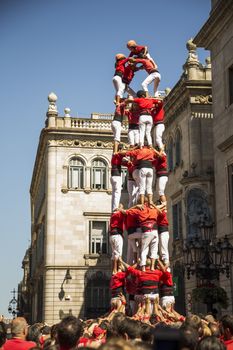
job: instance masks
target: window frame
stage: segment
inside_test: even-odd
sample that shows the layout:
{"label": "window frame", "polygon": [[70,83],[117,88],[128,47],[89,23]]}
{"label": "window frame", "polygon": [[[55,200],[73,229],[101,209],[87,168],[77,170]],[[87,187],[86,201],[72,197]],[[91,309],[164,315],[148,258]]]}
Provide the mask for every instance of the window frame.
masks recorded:
{"label": "window frame", "polygon": [[[94,190],[107,190],[107,165],[106,161],[101,158],[96,158],[92,160],[91,167],[91,189]],[[95,182],[96,176],[96,172],[99,171],[100,171],[100,184],[96,184],[96,180]],[[97,161],[102,162],[103,164],[103,166],[98,165],[98,166],[93,163]]]}
{"label": "window frame", "polygon": [[177,129],[175,136],[175,166],[177,166],[177,167],[181,165],[181,133],[180,129]]}
{"label": "window frame", "polygon": [[[81,190],[83,190],[85,187],[85,169],[86,169],[84,161],[79,157],[78,156],[76,157],[77,156],[70,158],[68,166],[68,189]],[[78,161],[82,164],[78,165],[80,164],[75,165],[70,163],[74,161]],[[78,186],[74,186],[74,181],[76,181],[78,178]],[[74,169],[78,170],[75,176],[73,175],[75,174]],[[77,176],[77,179],[74,177],[76,176]]]}
{"label": "window frame", "polygon": [[[172,205],[172,215],[173,233],[173,240],[176,240],[174,241],[181,239],[183,234],[182,219],[182,200],[178,201]],[[177,217],[175,220],[175,212]],[[175,224],[176,221],[176,226]]]}
{"label": "window frame", "polygon": [[[92,255],[100,254],[100,255],[109,253],[108,231],[109,222],[106,220],[99,220],[91,219],[93,220],[89,220],[89,254]],[[92,233],[93,227],[93,223],[105,223],[105,231],[103,235],[96,235]],[[100,243],[100,249],[101,250],[97,251],[96,243],[97,244]],[[103,245],[104,243],[106,248],[104,252],[103,251]],[[94,250],[93,247],[93,243],[94,245]]]}
{"label": "window frame", "polygon": [[172,137],[170,137],[168,141],[167,152],[167,158],[168,170],[169,172],[173,171],[174,167],[174,154],[173,150],[174,142]]}

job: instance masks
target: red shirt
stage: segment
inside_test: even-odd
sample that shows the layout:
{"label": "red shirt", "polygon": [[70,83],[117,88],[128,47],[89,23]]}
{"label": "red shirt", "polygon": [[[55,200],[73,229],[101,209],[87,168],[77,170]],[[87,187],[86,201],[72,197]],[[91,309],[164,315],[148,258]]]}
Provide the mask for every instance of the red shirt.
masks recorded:
{"label": "red shirt", "polygon": [[225,340],[224,343],[227,349],[228,350],[233,350],[233,339],[229,340]]}
{"label": "red shirt", "polygon": [[168,175],[167,170],[167,156],[165,155],[161,155],[163,156],[159,156],[153,161],[153,165],[155,168],[156,172],[156,176],[160,177],[162,176],[166,176]]}
{"label": "red shirt", "polygon": [[122,157],[123,159],[124,155],[117,153],[112,155],[111,164],[112,166],[117,165],[117,166],[121,166],[122,162]]}
{"label": "red shirt", "polygon": [[116,120],[122,122],[123,118],[123,117],[125,114],[125,103],[123,102],[119,104],[116,107],[113,120]]}
{"label": "red shirt", "polygon": [[120,271],[120,272],[115,273],[117,274],[112,275],[110,282],[110,289],[112,290],[116,289],[120,287],[122,287],[126,284],[125,283],[126,272],[124,272]]}
{"label": "red shirt", "polygon": [[36,346],[36,343],[32,341],[28,341],[17,338],[13,338],[6,341],[3,346],[4,350],[28,350]]}
{"label": "red shirt", "polygon": [[169,286],[173,286],[172,274],[170,272],[166,271],[165,271],[161,277],[160,281],[165,285]]}
{"label": "red shirt", "polygon": [[154,293],[158,293],[158,288],[159,282],[163,274],[163,272],[157,269],[153,271],[152,271],[148,268],[147,267],[145,272],[143,271],[137,270],[130,266],[129,266],[127,270],[129,273],[138,278],[138,282],[140,287],[140,290],[141,294],[148,294],[151,292],[150,291]]}
{"label": "red shirt", "polygon": [[134,157],[132,158],[134,159],[133,161],[136,166],[138,162],[142,160],[148,160],[152,162],[154,159],[155,161],[156,154],[154,150],[146,147],[146,146],[141,149],[137,149],[129,151],[126,152],[126,156]]}
{"label": "red shirt", "polygon": [[135,55],[138,55],[144,52],[145,50],[145,46],[142,46],[136,45],[131,52],[130,51],[129,57],[131,57]]}
{"label": "red shirt", "polygon": [[163,102],[161,100],[157,100],[157,103],[155,103],[154,107],[151,111],[153,120],[153,122],[155,125],[161,123],[165,122],[164,121],[164,115]]}
{"label": "red shirt", "polygon": [[151,229],[155,228],[157,222],[158,210],[155,208],[150,208],[149,206],[145,205],[144,204],[144,209],[135,208],[131,208],[131,213],[134,213],[137,221],[137,227],[145,227],[145,232],[146,230],[146,228]]}
{"label": "red shirt", "polygon": [[157,101],[157,99],[153,98],[145,98],[141,97],[139,98],[134,98],[133,101],[134,102],[138,105],[139,109],[139,115],[142,115],[144,113],[149,114],[147,113],[151,114],[151,110],[154,106],[154,105]]}
{"label": "red shirt", "polygon": [[111,234],[118,233],[123,234],[124,228],[124,221],[125,217],[123,213],[122,212],[118,210],[118,211],[113,212],[110,219],[110,232]]}
{"label": "red shirt", "polygon": [[128,232],[128,234],[130,234],[135,232],[137,227],[137,217],[135,211],[133,209],[129,209],[124,213],[126,213],[126,217],[125,222],[126,229]]}
{"label": "red shirt", "polygon": [[168,221],[167,214],[165,211],[161,211],[163,212],[159,212],[157,219],[157,221],[158,227],[163,226],[168,227],[169,223]]}
{"label": "red shirt", "polygon": [[127,58],[123,59],[120,59],[116,61],[115,66],[115,75],[118,75],[123,76],[125,70],[125,66],[126,62],[128,62],[129,59]]}
{"label": "red shirt", "polygon": [[130,130],[130,125],[132,124],[139,125],[139,118],[140,114],[139,113],[139,109],[137,108],[133,108],[135,109],[130,109],[130,110],[126,112],[127,117],[128,117],[129,128]]}
{"label": "red shirt", "polygon": [[145,58],[146,59],[142,58],[135,58],[135,62],[137,63],[141,63],[143,66],[143,67],[147,72],[149,74],[153,72],[157,71],[155,64],[150,60]]}
{"label": "red shirt", "polygon": [[129,64],[126,66],[125,67],[123,75],[122,80],[125,84],[130,84],[135,74],[135,72],[139,70],[141,68],[136,67],[135,65]]}

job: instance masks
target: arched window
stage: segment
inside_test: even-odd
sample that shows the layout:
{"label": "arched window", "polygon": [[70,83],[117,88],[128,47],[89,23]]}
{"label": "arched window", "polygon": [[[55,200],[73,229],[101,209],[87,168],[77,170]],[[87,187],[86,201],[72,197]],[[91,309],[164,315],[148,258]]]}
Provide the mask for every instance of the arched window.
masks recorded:
{"label": "arched window", "polygon": [[173,140],[174,139],[170,138],[168,144],[167,150],[168,166],[168,171],[172,171],[173,169]]}
{"label": "arched window", "polygon": [[72,189],[83,189],[84,187],[84,163],[81,159],[77,157],[74,157],[70,159],[69,164],[69,180],[68,187]]}
{"label": "arched window", "polygon": [[107,176],[106,163],[102,159],[96,158],[98,159],[94,159],[92,163],[92,170],[91,187],[94,189],[106,189],[107,187]]}
{"label": "arched window", "polygon": [[175,165],[178,166],[181,164],[181,133],[179,129],[178,129],[176,133],[175,142]]}

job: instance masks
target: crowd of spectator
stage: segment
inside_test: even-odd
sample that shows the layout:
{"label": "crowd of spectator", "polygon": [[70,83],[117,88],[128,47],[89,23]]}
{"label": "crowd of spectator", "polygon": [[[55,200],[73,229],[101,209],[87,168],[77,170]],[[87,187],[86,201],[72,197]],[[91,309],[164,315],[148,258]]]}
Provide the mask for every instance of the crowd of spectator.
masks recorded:
{"label": "crowd of spectator", "polygon": [[182,321],[158,322],[156,318],[153,314],[148,318],[142,316],[142,310],[132,317],[127,316],[124,312],[114,309],[109,313],[96,319],[81,320],[73,316],[68,316],[64,318],[58,323],[51,326],[43,323],[28,324],[25,318],[19,317],[13,319],[10,325],[6,325],[2,320],[0,323],[0,350],[73,350],[81,348],[84,350],[98,349],[103,350],[149,350],[155,349],[168,350],[176,349],[189,350],[229,350],[233,349],[233,315],[225,315],[220,320],[216,320],[212,315],[201,316],[195,315],[188,315]]}

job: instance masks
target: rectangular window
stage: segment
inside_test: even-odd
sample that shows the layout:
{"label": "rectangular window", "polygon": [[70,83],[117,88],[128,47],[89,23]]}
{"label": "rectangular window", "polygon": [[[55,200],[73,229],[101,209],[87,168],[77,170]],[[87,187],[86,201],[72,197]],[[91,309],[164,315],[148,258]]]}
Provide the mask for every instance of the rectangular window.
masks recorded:
{"label": "rectangular window", "polygon": [[92,188],[97,189],[106,189],[106,172],[105,168],[93,168],[93,179]]}
{"label": "rectangular window", "polygon": [[90,242],[89,246],[89,250],[90,254],[107,254],[108,252],[108,246],[107,231],[108,223],[105,221],[90,221],[89,224],[89,242]]}
{"label": "rectangular window", "polygon": [[229,68],[228,72],[229,82],[229,104],[231,105],[233,102],[233,65]]}
{"label": "rectangular window", "polygon": [[182,236],[182,206],[181,201],[172,206],[173,222],[173,239],[176,240],[181,238]]}

